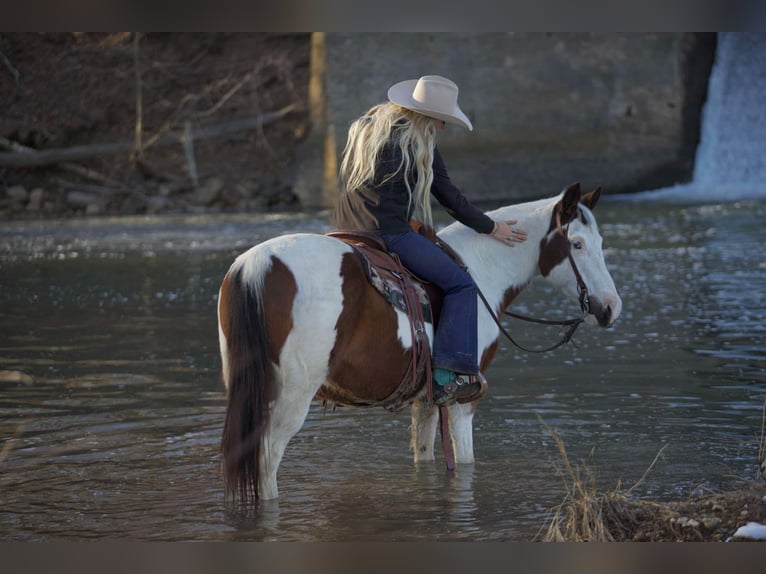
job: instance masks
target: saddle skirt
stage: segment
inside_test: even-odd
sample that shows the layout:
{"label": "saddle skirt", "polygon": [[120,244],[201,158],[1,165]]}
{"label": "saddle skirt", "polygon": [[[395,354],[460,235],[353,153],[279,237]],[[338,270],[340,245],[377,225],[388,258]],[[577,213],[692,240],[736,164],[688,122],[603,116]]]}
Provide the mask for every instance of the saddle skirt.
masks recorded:
{"label": "saddle skirt", "polygon": [[410,365],[403,379],[394,392],[376,405],[384,407],[392,411],[398,411],[410,404],[423,385],[427,383],[430,401],[431,375],[431,363],[430,344],[426,330],[425,323],[433,324],[438,315],[440,304],[441,292],[433,289],[427,291],[425,282],[406,269],[397,256],[387,251],[385,244],[377,235],[368,232],[352,230],[342,230],[327,233],[327,235],[342,240],[354,249],[363,265],[368,281],[392,306],[406,314],[409,320],[413,343]]}
{"label": "saddle skirt", "polygon": [[[422,317],[427,322],[432,322],[433,316],[429,295],[423,285],[425,281],[419,278],[405,267],[396,255],[387,251],[385,244],[379,237],[373,234],[359,231],[337,231],[327,233],[328,236],[334,237],[342,240],[355,249],[363,265],[368,281],[396,308],[410,316],[409,299],[405,290],[410,286],[414,289],[416,299],[421,308]],[[404,277],[409,277],[409,282],[403,281]]]}

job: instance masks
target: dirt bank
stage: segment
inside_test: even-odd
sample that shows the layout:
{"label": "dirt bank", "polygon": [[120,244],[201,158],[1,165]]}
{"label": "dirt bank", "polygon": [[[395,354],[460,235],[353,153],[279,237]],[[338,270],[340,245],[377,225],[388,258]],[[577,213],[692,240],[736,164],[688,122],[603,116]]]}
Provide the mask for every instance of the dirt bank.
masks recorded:
{"label": "dirt bank", "polygon": [[556,466],[567,493],[560,505],[552,511],[540,538],[545,541],[598,542],[651,541],[699,542],[748,541],[754,537],[750,532],[743,536],[740,528],[755,522],[761,540],[766,539],[762,531],[766,526],[766,444],[762,435],[759,445],[759,477],[755,480],[743,480],[737,488],[719,491],[697,487],[687,500],[659,502],[637,498],[633,492],[649,473],[664,449],[659,453],[642,478],[633,486],[626,489],[619,486],[611,491],[604,492],[596,489],[596,471],[587,461],[576,464],[570,460],[562,439],[555,431],[549,429],[558,448],[561,460]]}
{"label": "dirt bank", "polygon": [[[309,68],[309,36],[305,34],[167,34],[3,33],[0,37],[0,108],[0,153],[33,153],[37,150],[75,150],[74,160],[66,158],[39,165],[0,168],[0,217],[13,218],[60,216],[72,214],[127,214],[161,212],[259,211],[294,207],[297,203],[291,188],[292,160],[307,127],[305,111]],[[119,148],[116,153],[106,153],[110,146]],[[276,119],[269,114],[282,111]]]}
{"label": "dirt bank", "polygon": [[737,490],[713,493],[699,493],[683,501],[660,502],[631,499],[618,493],[601,494],[583,499],[566,501],[557,520],[548,531],[544,539],[548,541],[675,541],[698,542],[746,541],[746,538],[734,537],[739,528],[753,522],[766,525],[766,481],[760,480],[756,482],[746,482]]}

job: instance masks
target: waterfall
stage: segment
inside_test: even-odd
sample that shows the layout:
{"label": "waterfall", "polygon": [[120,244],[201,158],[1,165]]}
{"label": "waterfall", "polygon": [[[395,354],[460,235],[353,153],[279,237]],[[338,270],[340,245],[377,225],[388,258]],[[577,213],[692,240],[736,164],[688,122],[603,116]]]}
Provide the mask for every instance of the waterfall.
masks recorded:
{"label": "waterfall", "polygon": [[671,198],[695,200],[713,200],[720,201],[753,198],[766,198],[766,33],[719,33],[715,60],[709,80],[708,95],[702,114],[701,138],[697,149],[692,182],[646,193]]}

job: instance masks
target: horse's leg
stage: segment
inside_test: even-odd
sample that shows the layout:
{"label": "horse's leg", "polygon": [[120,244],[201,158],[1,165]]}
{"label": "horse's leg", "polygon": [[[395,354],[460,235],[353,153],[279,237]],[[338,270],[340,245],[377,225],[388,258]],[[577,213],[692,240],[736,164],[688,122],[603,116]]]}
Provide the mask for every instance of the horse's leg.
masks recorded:
{"label": "horse's leg", "polygon": [[434,449],[435,437],[438,424],[438,408],[433,406],[427,407],[422,400],[418,399],[412,404],[411,447],[414,453],[414,462],[429,461],[434,461]]}
{"label": "horse's leg", "polygon": [[475,410],[475,404],[471,403],[459,404],[457,403],[450,406],[448,410],[449,414],[449,425],[455,459],[455,462],[459,464],[469,464],[474,463],[473,440],[472,423]]}
{"label": "horse's leg", "polygon": [[286,448],[290,440],[301,428],[307,416],[311,402],[324,377],[316,376],[311,380],[303,363],[293,359],[290,365],[283,366],[280,370],[281,383],[278,395],[271,405],[267,427],[263,435],[260,453],[260,472],[258,484],[260,500],[278,499],[277,472]]}

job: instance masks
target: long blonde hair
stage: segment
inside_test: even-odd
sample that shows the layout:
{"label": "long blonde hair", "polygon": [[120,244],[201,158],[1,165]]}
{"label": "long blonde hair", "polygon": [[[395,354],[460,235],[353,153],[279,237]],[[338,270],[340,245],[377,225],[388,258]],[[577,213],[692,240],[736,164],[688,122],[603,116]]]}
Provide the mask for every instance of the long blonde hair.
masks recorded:
{"label": "long blonde hair", "polygon": [[[430,200],[430,190],[433,179],[432,163],[436,132],[434,122],[431,118],[387,101],[373,107],[350,125],[346,146],[343,151],[340,172],[342,191],[332,220],[337,227],[346,228],[369,229],[378,223],[374,216],[370,213],[364,200],[377,204],[379,199],[373,189],[373,185],[383,183],[401,174],[409,195],[409,207],[414,206],[414,217],[432,226],[432,214]],[[378,159],[383,149],[389,141],[393,145],[398,145],[401,150],[402,161],[391,174],[386,174],[381,182],[374,182]]]}

